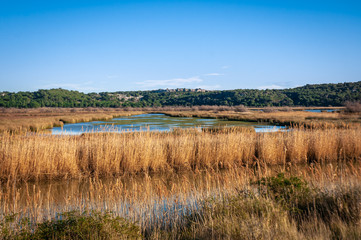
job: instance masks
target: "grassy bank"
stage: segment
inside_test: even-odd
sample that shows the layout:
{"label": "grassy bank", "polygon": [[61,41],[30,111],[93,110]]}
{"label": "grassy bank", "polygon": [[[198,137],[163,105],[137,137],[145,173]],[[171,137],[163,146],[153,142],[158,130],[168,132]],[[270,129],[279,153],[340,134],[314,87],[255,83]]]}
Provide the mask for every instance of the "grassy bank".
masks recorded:
{"label": "grassy bank", "polygon": [[31,131],[36,132],[42,130],[60,126],[66,123],[88,122],[92,121],[109,120],[116,117],[135,115],[143,113],[142,111],[126,111],[130,109],[99,108],[75,108],[71,109],[67,108],[51,108],[29,109],[10,109],[2,108],[0,111],[0,132],[9,131],[17,133]]}
{"label": "grassy bank", "polygon": [[213,118],[236,121],[241,121],[263,123],[268,123],[289,126],[302,126],[308,128],[348,128],[361,125],[361,114],[347,114],[340,112],[316,112],[294,111],[287,111],[277,110],[277,108],[272,108],[271,111],[248,111],[244,112],[224,111],[160,111],[160,112],[172,117],[190,117],[209,118]]}

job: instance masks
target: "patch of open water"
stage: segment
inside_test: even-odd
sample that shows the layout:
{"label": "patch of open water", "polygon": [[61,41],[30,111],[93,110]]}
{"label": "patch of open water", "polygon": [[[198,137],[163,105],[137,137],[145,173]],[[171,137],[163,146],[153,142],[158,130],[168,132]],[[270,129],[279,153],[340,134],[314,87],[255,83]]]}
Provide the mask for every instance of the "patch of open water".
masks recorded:
{"label": "patch of open water", "polygon": [[83,133],[102,132],[118,132],[141,131],[170,131],[176,128],[206,128],[232,126],[253,127],[256,132],[270,132],[285,129],[285,126],[267,125],[262,125],[249,122],[235,121],[230,121],[218,119],[206,118],[180,117],[171,117],[164,114],[142,114],[128,117],[114,118],[107,121],[101,121],[85,122],[70,124],[66,124],[62,127],[55,127],[51,130],[53,135],[67,134],[68,135],[79,135]]}
{"label": "patch of open water", "polygon": [[336,112],[341,110],[339,109],[307,109],[302,111],[311,112],[319,113],[324,112]]}

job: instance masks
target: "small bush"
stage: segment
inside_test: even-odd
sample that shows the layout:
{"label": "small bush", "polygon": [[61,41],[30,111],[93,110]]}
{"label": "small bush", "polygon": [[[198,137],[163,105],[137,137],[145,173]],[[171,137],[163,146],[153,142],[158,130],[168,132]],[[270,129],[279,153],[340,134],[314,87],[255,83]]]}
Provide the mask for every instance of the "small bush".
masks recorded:
{"label": "small bush", "polygon": [[293,176],[288,178],[287,179],[283,173],[279,173],[278,175],[273,177],[263,178],[257,182],[259,189],[260,194],[264,196],[269,196],[288,210],[290,210],[293,212],[298,212],[299,210],[298,205],[302,202],[309,202],[312,198],[314,190],[309,187],[307,182],[298,177]]}
{"label": "small bush", "polygon": [[237,105],[239,106],[234,106],[234,111],[237,112],[248,112],[249,111],[248,108],[243,105]]}
{"label": "small bush", "polygon": [[345,103],[345,112],[350,113],[361,113],[361,101],[357,102],[351,102],[349,101]]}
{"label": "small bush", "polygon": [[120,217],[115,217],[109,213],[103,213],[94,211],[88,212],[71,211],[61,214],[59,219],[53,219],[50,221],[46,221],[38,224],[32,229],[28,220],[17,223],[13,223],[15,218],[11,219],[7,218],[0,224],[1,229],[0,234],[0,238],[5,239],[35,239],[33,240],[42,239],[60,239],[64,240],[91,239],[139,239],[142,237],[138,226]]}
{"label": "small bush", "polygon": [[274,107],[266,107],[262,109],[263,112],[268,113],[278,112],[278,109]]}

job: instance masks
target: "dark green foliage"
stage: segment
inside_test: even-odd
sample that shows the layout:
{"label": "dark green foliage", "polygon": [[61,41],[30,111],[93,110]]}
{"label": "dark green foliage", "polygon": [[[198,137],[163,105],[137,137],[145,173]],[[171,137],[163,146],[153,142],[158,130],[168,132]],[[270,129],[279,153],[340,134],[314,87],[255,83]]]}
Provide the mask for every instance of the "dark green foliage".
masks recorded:
{"label": "dark green foliage", "polygon": [[40,90],[33,92],[20,92],[16,93],[4,92],[0,92],[0,107],[32,108],[43,107],[150,107],[173,106],[190,106],[213,105],[236,106],[240,105],[256,107],[277,106],[341,106],[348,101],[357,101],[361,100],[361,81],[352,83],[326,84],[308,85],[291,89],[271,90],[242,89],[232,90],[199,92],[187,90],[179,90],[175,91],[165,90],[141,91],[115,92],[111,93],[107,92],[85,94],[77,91],[71,91],[62,89]]}
{"label": "dark green foliage", "polygon": [[277,202],[289,210],[296,212],[300,210],[298,206],[300,202],[307,202],[312,199],[312,195],[314,190],[309,187],[307,183],[300,178],[292,176],[288,178],[285,177],[284,173],[279,173],[278,175],[273,177],[263,178],[257,182],[259,189],[260,193],[265,196],[265,195],[269,196]]}
{"label": "dark green foliage", "polygon": [[142,237],[138,226],[119,217],[115,217],[108,213],[103,213],[94,211],[81,213],[77,211],[72,211],[61,214],[58,219],[54,219],[50,221],[46,221],[38,224],[32,227],[28,219],[23,220],[19,223],[14,222],[15,218],[11,216],[6,217],[0,224],[0,237],[3,239],[16,239],[21,240],[30,239],[34,240],[47,239],[60,239],[64,240],[77,239],[141,239]]}

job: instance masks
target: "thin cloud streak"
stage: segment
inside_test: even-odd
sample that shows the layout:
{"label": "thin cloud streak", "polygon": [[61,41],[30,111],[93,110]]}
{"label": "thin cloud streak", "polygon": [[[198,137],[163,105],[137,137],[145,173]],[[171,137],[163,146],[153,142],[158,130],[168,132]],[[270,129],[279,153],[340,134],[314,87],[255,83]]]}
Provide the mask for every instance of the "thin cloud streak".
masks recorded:
{"label": "thin cloud streak", "polygon": [[217,73],[209,73],[207,74],[203,74],[206,76],[221,76],[225,74]]}
{"label": "thin cloud streak", "polygon": [[109,75],[108,74],[107,79],[116,79],[120,77],[117,75]]}
{"label": "thin cloud streak", "polygon": [[195,88],[199,88],[209,90],[219,90],[221,86],[219,85],[200,85]]}
{"label": "thin cloud streak", "polygon": [[89,92],[96,91],[100,91],[103,89],[96,88],[92,86],[93,82],[87,82],[83,83],[79,83],[81,84],[75,83],[69,83],[51,84],[40,87],[42,88],[40,89],[62,88],[65,89],[74,90],[82,92]]}
{"label": "thin cloud streak", "polygon": [[140,85],[145,88],[150,87],[148,88],[155,87],[185,87],[185,85],[190,85],[190,84],[203,82],[203,80],[201,78],[197,77],[193,77],[189,78],[179,78],[164,80],[148,80],[141,82],[136,82],[137,85]]}
{"label": "thin cloud streak", "polygon": [[271,84],[273,85],[263,86],[258,87],[259,90],[272,89],[282,89],[286,87],[284,87],[279,85]]}

